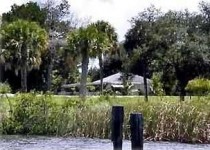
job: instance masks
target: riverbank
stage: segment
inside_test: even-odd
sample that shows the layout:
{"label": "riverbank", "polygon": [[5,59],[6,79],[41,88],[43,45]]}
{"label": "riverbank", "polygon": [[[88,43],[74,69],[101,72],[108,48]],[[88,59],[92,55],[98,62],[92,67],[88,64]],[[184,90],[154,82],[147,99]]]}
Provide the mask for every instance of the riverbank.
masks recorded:
{"label": "riverbank", "polygon": [[145,102],[142,97],[111,97],[107,96],[97,97],[88,97],[88,100],[82,101],[77,97],[70,97],[66,98],[61,96],[57,97],[49,95],[36,96],[36,94],[25,94],[7,98],[2,98],[0,111],[1,115],[0,130],[2,134],[52,135],[62,136],[98,138],[106,139],[110,138],[110,117],[111,107],[114,105],[123,105],[125,108],[124,139],[129,139],[130,135],[129,126],[129,114],[132,112],[141,112],[144,116],[144,136],[146,140],[161,141],[171,141],[195,143],[210,143],[210,102],[208,97],[203,97],[199,98],[194,97],[183,102],[180,102],[178,97],[150,97],[149,102]]}

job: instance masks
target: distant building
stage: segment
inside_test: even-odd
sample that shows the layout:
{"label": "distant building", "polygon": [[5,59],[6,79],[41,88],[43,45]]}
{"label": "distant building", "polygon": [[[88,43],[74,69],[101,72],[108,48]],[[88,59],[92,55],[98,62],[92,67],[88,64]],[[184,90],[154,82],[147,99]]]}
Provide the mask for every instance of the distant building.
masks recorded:
{"label": "distant building", "polygon": [[[142,76],[135,75],[131,74],[128,76],[127,75],[127,79],[124,79],[124,77],[123,73],[119,73],[121,72],[114,74],[110,76],[103,78],[103,82],[104,90],[111,90],[115,92],[121,92],[125,87],[125,85],[127,85],[129,89],[129,91],[132,95],[136,94],[135,95],[143,94],[145,93],[144,86],[144,81]],[[76,83],[72,84],[66,84],[61,87],[66,91],[65,89],[71,88],[75,88],[79,89],[80,83]],[[147,89],[148,93],[152,93],[152,83],[150,79],[147,79]],[[95,81],[90,83],[87,83],[87,87],[88,86],[100,87],[100,80]]]}

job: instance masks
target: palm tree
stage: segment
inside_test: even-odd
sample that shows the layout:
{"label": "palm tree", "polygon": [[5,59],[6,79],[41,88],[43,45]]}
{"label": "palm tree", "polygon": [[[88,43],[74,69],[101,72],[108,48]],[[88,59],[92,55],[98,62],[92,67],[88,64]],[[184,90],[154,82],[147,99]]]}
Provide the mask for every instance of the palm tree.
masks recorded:
{"label": "palm tree", "polygon": [[[114,54],[116,51],[118,46],[117,41],[117,33],[116,33],[114,28],[107,22],[103,21],[97,21],[95,24],[96,27],[98,31],[99,32],[103,33],[103,35],[102,39],[98,39],[97,44],[97,53],[99,61],[100,73],[100,89],[102,95],[103,93],[103,59],[102,59],[104,54]],[[106,41],[108,42],[103,42]]]}
{"label": "palm tree", "polygon": [[41,63],[41,57],[42,53],[46,50],[48,44],[47,35],[46,31],[38,26],[35,22],[30,22],[22,20],[18,20],[16,21],[11,23],[4,26],[1,31],[2,35],[2,42],[3,50],[4,50],[2,55],[4,56],[6,66],[9,66],[10,69],[14,69],[17,74],[20,70],[21,76],[21,86],[22,92],[26,92],[27,90],[27,74],[29,70],[36,68],[38,69]]}
{"label": "palm tree", "polygon": [[67,44],[70,51],[72,57],[77,58],[81,58],[82,64],[82,69],[80,85],[80,94],[81,98],[85,98],[86,94],[86,86],[88,70],[89,59],[90,57],[94,58],[97,57],[97,53],[98,47],[102,47],[102,45],[107,45],[107,43],[106,36],[96,28],[95,24],[91,24],[86,27],[82,27],[72,32],[68,35],[67,42],[69,44]]}

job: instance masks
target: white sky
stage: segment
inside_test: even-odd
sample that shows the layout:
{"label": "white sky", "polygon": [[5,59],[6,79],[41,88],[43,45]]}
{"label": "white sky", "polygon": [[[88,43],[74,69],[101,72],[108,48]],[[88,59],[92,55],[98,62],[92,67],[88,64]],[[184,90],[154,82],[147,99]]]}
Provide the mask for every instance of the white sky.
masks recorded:
{"label": "white sky", "polygon": [[[186,8],[187,8],[191,11],[198,11],[198,3],[202,0],[69,0],[70,3],[73,11],[74,12],[81,18],[90,18],[92,22],[93,21],[100,20],[104,20],[110,22],[115,28],[118,34],[119,38],[120,41],[124,39],[124,35],[129,28],[130,26],[130,22],[129,24],[128,20],[132,19],[130,18],[135,16],[141,11],[153,4],[158,8],[161,8],[161,10],[166,11],[170,9],[175,10],[182,10]],[[4,12],[6,12],[10,10],[10,6],[15,3],[17,4],[21,4],[25,2],[28,2],[30,0],[0,0],[0,14]]]}
{"label": "white sky", "polygon": [[92,21],[94,21],[102,19],[110,22],[115,28],[118,34],[119,38],[120,41],[124,39],[124,36],[126,32],[129,28],[131,24],[127,21],[138,14],[138,12],[142,11],[146,8],[153,4],[158,8],[161,8],[162,11],[166,11],[170,9],[175,10],[183,10],[187,8],[191,11],[198,11],[198,4],[201,0],[68,0],[71,2],[73,10],[78,13],[79,17],[85,17],[90,16]]}

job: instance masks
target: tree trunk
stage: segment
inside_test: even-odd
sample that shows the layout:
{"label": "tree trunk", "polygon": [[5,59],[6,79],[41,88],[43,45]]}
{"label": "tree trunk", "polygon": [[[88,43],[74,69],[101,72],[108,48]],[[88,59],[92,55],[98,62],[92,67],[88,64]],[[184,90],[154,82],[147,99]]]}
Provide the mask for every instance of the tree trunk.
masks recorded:
{"label": "tree trunk", "polygon": [[27,92],[27,68],[25,65],[21,67],[21,91],[23,92]]}
{"label": "tree trunk", "polygon": [[27,50],[27,45],[24,43],[23,42],[21,49],[21,53],[22,57],[21,62],[21,91],[23,92],[27,92],[27,59],[28,55]]}
{"label": "tree trunk", "polygon": [[143,66],[144,64],[143,75],[144,85],[145,99],[146,103],[148,100],[148,95],[147,84],[146,71],[146,65],[144,62]]}
{"label": "tree trunk", "polygon": [[181,84],[179,85],[180,87],[180,101],[184,101],[185,99],[186,91],[185,90],[185,86]]}
{"label": "tree trunk", "polygon": [[[47,69],[47,86],[46,90],[49,91],[51,90],[52,74],[53,66],[52,60],[50,60],[49,65]],[[51,59],[51,58],[50,57],[50,59]]]}
{"label": "tree trunk", "polygon": [[[0,82],[3,82],[3,71],[2,71],[2,67],[3,65],[1,64],[1,62],[0,62]],[[2,41],[0,40],[0,54],[2,54]],[[2,24],[2,20],[0,20],[0,28]],[[0,60],[0,61],[2,61]]]}
{"label": "tree trunk", "polygon": [[0,63],[0,82],[3,82],[3,74],[2,65]]}
{"label": "tree trunk", "polygon": [[55,53],[55,48],[54,43],[51,42],[53,41],[51,41],[49,53],[49,65],[47,71],[47,91],[50,91],[51,89],[52,81],[52,77],[53,65]]}
{"label": "tree trunk", "polygon": [[[3,74],[4,72],[3,72],[3,66],[5,65],[3,64],[2,60],[0,60],[0,82],[3,82]],[[0,40],[0,54],[2,54],[2,47],[1,46],[2,46],[1,40]],[[0,20],[0,27],[1,27],[1,20]],[[0,59],[2,59],[0,58]]]}
{"label": "tree trunk", "polygon": [[179,65],[175,64],[175,69],[176,77],[178,81],[178,90],[180,98],[180,101],[184,101],[185,99],[185,97],[186,93],[185,88],[188,82],[186,79],[185,75],[181,73],[183,72],[179,69]]}
{"label": "tree trunk", "polygon": [[81,75],[80,88],[80,97],[84,100],[86,96],[86,92],[87,90],[86,86],[87,80],[88,68],[89,58],[87,52],[84,52],[82,55],[82,71]]}
{"label": "tree trunk", "polygon": [[102,54],[100,54],[99,56],[99,60],[100,74],[100,94],[103,95],[103,67]]}

